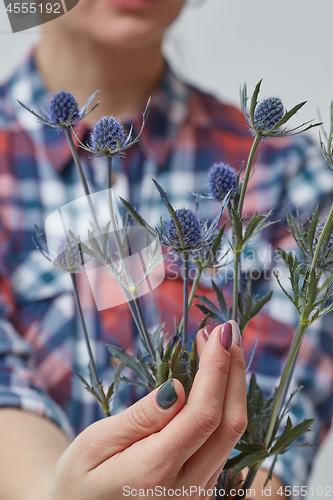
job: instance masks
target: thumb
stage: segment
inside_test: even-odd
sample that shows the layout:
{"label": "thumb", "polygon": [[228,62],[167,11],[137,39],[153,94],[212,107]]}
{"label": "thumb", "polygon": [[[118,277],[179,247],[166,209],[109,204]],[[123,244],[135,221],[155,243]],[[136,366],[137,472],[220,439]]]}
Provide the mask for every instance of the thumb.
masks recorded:
{"label": "thumb", "polygon": [[81,449],[80,458],[84,463],[84,468],[88,467],[89,471],[114,455],[128,448],[136,442],[158,432],[162,429],[170,422],[183,406],[185,398],[184,388],[178,380],[171,379],[158,388],[121,413],[96,422],[83,431],[76,439]]}

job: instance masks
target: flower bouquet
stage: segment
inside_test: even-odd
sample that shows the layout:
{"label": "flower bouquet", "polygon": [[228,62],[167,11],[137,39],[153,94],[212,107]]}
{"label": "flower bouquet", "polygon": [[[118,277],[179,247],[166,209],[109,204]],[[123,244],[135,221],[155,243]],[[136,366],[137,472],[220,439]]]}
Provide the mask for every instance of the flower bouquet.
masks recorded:
{"label": "flower bouquet", "polygon": [[[171,378],[180,379],[188,395],[196,374],[198,363],[195,341],[188,341],[188,320],[203,272],[209,270],[216,300],[212,301],[203,295],[198,297],[203,314],[201,328],[209,319],[224,323],[232,319],[237,322],[242,335],[248,324],[262,309],[272,296],[272,290],[260,298],[251,292],[251,278],[241,279],[240,267],[242,255],[249,242],[276,221],[271,220],[271,212],[248,217],[242,212],[249,178],[255,174],[254,158],[261,141],[298,134],[318,125],[308,122],[294,128],[288,128],[288,122],[305,103],[300,103],[287,112],[279,98],[274,97],[258,102],[261,80],[249,100],[245,84],[240,93],[242,110],[253,136],[253,143],[247,161],[237,175],[232,167],[223,163],[213,164],[208,173],[209,192],[194,192],[195,211],[188,207],[173,207],[166,192],[157,181],[152,180],[167,210],[168,218],[155,227],[150,226],[129,202],[120,198],[121,210],[112,190],[113,159],[125,154],[126,150],[138,141],[149,115],[150,100],[144,110],[141,131],[134,138],[132,128],[127,133],[122,124],[113,117],[104,116],[94,125],[87,145],[80,142],[75,132],[75,124],[86,117],[97,105],[88,110],[97,93],[93,94],[80,111],[74,96],[63,90],[53,96],[47,116],[43,117],[27,108],[38,120],[65,133],[85,192],[84,206],[57,211],[58,226],[52,221],[53,235],[46,229],[47,243],[43,231],[36,227],[36,246],[57,270],[69,273],[89,356],[90,381],[86,380],[79,374],[84,386],[98,402],[106,416],[110,415],[120,382],[137,385],[151,391]],[[278,274],[274,272],[281,289],[297,310],[299,322],[279,384],[273,396],[265,397],[252,374],[248,392],[248,426],[219,479],[215,498],[228,497],[228,490],[238,485],[237,475],[246,468],[247,474],[237,498],[243,498],[257,471],[267,457],[273,458],[266,482],[270,479],[278,456],[295,446],[295,441],[310,428],[313,420],[309,419],[293,427],[289,414],[296,391],[289,396],[288,389],[299,348],[307,327],[333,309],[331,301],[333,249],[333,206],[326,220],[320,219],[317,208],[310,219],[303,222],[299,215],[286,210],[290,231],[300,251],[298,255],[278,249],[289,270],[290,290],[283,285]],[[97,372],[76,284],[76,273],[100,270],[104,270],[118,283],[119,291],[127,302],[142,341],[135,357],[114,345],[106,346],[116,360],[115,379],[106,390]],[[163,323],[153,331],[148,330],[139,297],[151,290],[160,282],[164,259],[176,261],[183,271],[183,316],[172,332],[165,332]],[[79,146],[93,155],[104,158],[107,177],[105,204],[101,207],[98,198],[90,193],[74,142],[75,136]],[[214,282],[214,271],[233,262],[233,293],[231,304],[223,288]],[[327,164],[333,169],[333,107],[327,147],[320,143]],[[217,215],[210,220],[201,220],[202,203],[219,204]],[[194,277],[190,288],[190,270],[194,270]]]}

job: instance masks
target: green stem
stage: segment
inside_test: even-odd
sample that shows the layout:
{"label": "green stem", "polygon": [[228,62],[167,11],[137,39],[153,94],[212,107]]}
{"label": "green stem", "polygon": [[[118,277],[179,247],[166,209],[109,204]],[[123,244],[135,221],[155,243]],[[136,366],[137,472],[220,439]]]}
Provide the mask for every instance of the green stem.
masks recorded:
{"label": "green stem", "polygon": [[[252,144],[251,150],[249,155],[242,185],[240,197],[238,201],[238,205],[235,209],[239,218],[241,218],[245,195],[250,176],[251,171],[255,153],[262,137],[256,136]],[[233,288],[233,320],[238,323],[238,295],[240,288],[240,278],[239,267],[240,263],[241,251],[237,249],[234,253],[234,265]],[[235,249],[242,242],[238,242],[234,231],[232,231],[232,241]]]}
{"label": "green stem", "polygon": [[233,288],[233,320],[237,322],[238,324],[238,294],[240,277],[239,266],[241,253],[236,251],[234,254],[234,267]]}
{"label": "green stem", "polygon": [[89,189],[81,164],[77,150],[74,143],[70,129],[65,129],[65,134],[69,144],[74,161],[78,171],[83,188],[86,195],[91,214],[95,225],[97,227],[99,226],[96,215],[94,207],[92,202],[90,193]]}
{"label": "green stem", "polygon": [[[146,344],[152,361],[156,364],[156,355],[149,335],[144,318],[139,300],[134,293],[133,295],[133,299],[139,319],[140,324],[141,328],[142,336]],[[140,328],[139,331],[140,333]]]}
{"label": "green stem", "polygon": [[[122,244],[119,237],[117,225],[114,212],[112,197],[112,157],[107,156],[107,179],[108,195],[110,219],[115,238],[118,253],[122,263],[129,288],[134,289],[134,284],[127,266]],[[139,331],[148,349],[152,361],[156,364],[156,355],[147,329],[140,304],[139,300],[134,290],[131,294],[138,316],[140,326]],[[128,300],[129,307],[137,326],[138,323],[135,317],[134,312],[130,305]],[[126,290],[124,286],[124,290]]]}
{"label": "green stem", "polygon": [[[304,334],[309,323],[308,319],[313,307],[313,302],[308,302],[306,309],[304,311],[299,324],[291,347],[289,353],[287,361],[282,374],[281,379],[276,395],[272,413],[268,429],[266,434],[264,443],[267,448],[269,446],[276,422],[282,408],[292,375],[296,359],[301,343]],[[333,207],[332,205],[330,212],[320,236],[311,264],[310,276],[314,273],[320,250],[328,227],[331,223],[333,218]]]}
{"label": "green stem", "polygon": [[[193,281],[190,295],[188,303],[188,312],[190,312],[195,296],[196,291],[198,287],[202,271],[204,270],[201,267],[200,270],[197,266],[197,270],[195,279]],[[184,317],[182,317],[179,327],[179,330],[181,330],[183,326],[184,321]]]}
{"label": "green stem", "polygon": [[308,325],[304,323],[300,322],[295,335],[294,340],[291,347],[289,352],[287,361],[282,374],[281,379],[276,395],[275,399],[272,413],[271,417],[265,438],[264,445],[268,448],[279,413],[282,406],[284,397],[286,393],[287,388],[286,387],[288,379],[290,380],[289,373],[293,367],[295,358],[296,358],[303,336]]}
{"label": "green stem", "polygon": [[246,190],[249,179],[253,161],[256,150],[260,142],[262,137],[258,136],[256,136],[253,142],[250,153],[249,155],[247,164],[243,181],[243,183],[240,196],[237,209],[239,216],[241,217]]}
{"label": "green stem", "polygon": [[188,296],[189,288],[189,253],[184,251],[182,255],[184,266],[183,289],[183,319],[182,342],[184,347],[187,341],[188,325],[189,300]]}
{"label": "green stem", "polygon": [[102,386],[101,384],[98,388],[99,393],[101,397],[101,401],[100,404],[103,412],[106,417],[112,416],[111,415],[111,414],[109,406],[109,402],[106,397],[104,393],[104,391]]}
{"label": "green stem", "polygon": [[70,273],[76,305],[78,310],[81,324],[88,353],[90,364],[92,377],[92,381],[94,388],[101,386],[101,384],[98,378],[96,367],[93,355],[91,348],[89,339],[82,310],[78,293],[75,274]]}
{"label": "green stem", "polygon": [[250,488],[257,472],[260,467],[262,462],[260,462],[251,466],[249,469],[245,480],[241,487],[241,490],[245,493],[242,495],[237,495],[236,499],[239,500],[243,499],[245,497],[246,491],[249,487]]}

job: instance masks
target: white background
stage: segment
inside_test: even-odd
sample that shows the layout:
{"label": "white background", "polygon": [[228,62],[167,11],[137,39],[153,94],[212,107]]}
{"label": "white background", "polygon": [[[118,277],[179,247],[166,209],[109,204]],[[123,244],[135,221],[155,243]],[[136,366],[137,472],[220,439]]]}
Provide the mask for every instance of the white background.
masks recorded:
{"label": "white background", "polygon": [[[215,94],[220,98],[238,105],[240,84],[247,83],[250,95],[257,81],[264,77],[261,97],[280,96],[289,110],[296,103],[307,100],[307,104],[298,114],[297,123],[318,118],[318,108],[328,129],[330,103],[333,98],[332,39],[333,0],[224,0],[188,1],[188,5],[168,35],[165,50],[175,69],[188,80]],[[35,28],[15,35],[11,33],[3,2],[0,0],[0,80],[8,76],[29,48],[39,38]],[[333,452],[333,435],[332,433],[320,452],[310,484],[314,486],[332,486],[331,495],[333,498],[333,476],[332,472]],[[315,128],[313,135],[317,140],[318,134]],[[315,492],[313,498],[320,497]]]}

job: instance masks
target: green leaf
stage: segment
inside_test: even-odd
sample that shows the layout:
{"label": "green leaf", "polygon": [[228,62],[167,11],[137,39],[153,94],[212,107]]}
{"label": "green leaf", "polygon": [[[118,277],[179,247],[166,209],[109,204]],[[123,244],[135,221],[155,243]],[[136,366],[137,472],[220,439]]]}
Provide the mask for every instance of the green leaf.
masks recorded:
{"label": "green leaf", "polygon": [[180,242],[182,246],[184,245],[183,238],[183,234],[182,229],[175,211],[172,206],[168,198],[166,193],[158,183],[153,179],[152,179],[167,209],[175,224],[176,231]]}
{"label": "green leaf", "polygon": [[261,298],[257,298],[257,296],[252,296],[253,300],[251,302],[251,309],[247,316],[243,316],[241,319],[241,331],[244,331],[249,322],[254,318],[269,301],[271,298],[273,294],[273,290],[272,290],[268,292]]}
{"label": "green leaf", "polygon": [[286,112],[282,118],[274,125],[270,131],[272,132],[273,131],[280,127],[288,121],[289,121],[291,117],[295,115],[306,103],[306,101],[304,101],[294,106],[290,111],[286,111]]}
{"label": "green leaf", "polygon": [[310,427],[316,419],[306,419],[301,423],[293,427],[289,416],[283,433],[277,439],[272,449],[271,447],[270,454],[273,455],[280,454],[286,452],[295,440],[301,436],[308,431]]}
{"label": "green leaf", "polygon": [[[209,299],[206,297],[202,295],[200,296],[196,296],[196,298],[200,300],[208,309],[206,310],[209,312],[215,313],[219,318],[221,314],[221,313],[217,306]],[[202,310],[199,304],[198,307]]]}
{"label": "green leaf", "polygon": [[243,226],[244,218],[240,217],[237,212],[236,212],[232,206],[230,206],[230,216],[231,214],[230,222],[234,233],[236,237],[237,243],[236,241],[237,250],[241,251],[243,246]]}
{"label": "green leaf", "polygon": [[224,467],[226,469],[233,469],[233,476],[235,476],[245,468],[247,467],[249,468],[253,465],[259,463],[261,464],[265,459],[269,457],[269,453],[266,451],[261,451],[263,452],[258,452],[254,454],[242,453],[233,458],[229,459],[226,463]]}
{"label": "green leaf", "polygon": [[[153,389],[154,387],[155,389],[155,382],[153,378],[152,378],[151,374],[148,369],[149,364],[146,361],[144,357],[141,352],[140,348],[138,346],[137,351],[137,359],[141,365],[142,369],[145,374],[147,381],[151,379],[154,383]],[[146,346],[147,352],[148,350],[148,346]]]}
{"label": "green leaf", "polygon": [[[146,366],[145,362],[134,357],[126,352],[125,350],[118,347],[106,344],[106,346],[110,353],[113,355],[127,367],[130,368],[149,389],[155,389],[155,382],[153,378],[149,373]],[[140,354],[138,351],[138,357],[139,359]]]}
{"label": "green leaf", "polygon": [[127,378],[128,377],[122,376],[118,379],[121,381],[129,384],[135,386],[145,387],[146,388],[150,389],[152,388],[148,387],[146,383],[140,382],[136,380]]}
{"label": "green leaf", "polygon": [[273,470],[277,461],[277,454],[274,458],[274,459],[268,472],[268,474],[265,482],[263,486],[264,488],[267,485],[268,481],[272,479]]}
{"label": "green leaf", "polygon": [[109,402],[112,402],[115,398],[119,388],[120,379],[120,375],[122,371],[123,367],[123,366],[120,362],[115,369],[114,380],[110,386],[107,393],[106,397]]}
{"label": "green leaf", "polygon": [[264,451],[268,451],[263,443],[249,443],[251,444],[245,443],[238,443],[235,445],[235,449],[242,452],[250,454]]}
{"label": "green leaf", "polygon": [[43,118],[35,112],[18,100],[17,101],[18,103],[29,112],[35,116],[38,120],[39,121],[43,123],[48,124],[48,121]]}
{"label": "green leaf", "polygon": [[[318,313],[318,318],[319,318],[333,311],[333,303],[330,304],[330,305],[324,308],[319,312]],[[314,317],[312,318],[311,319],[311,323],[313,323],[315,319]]]}
{"label": "green leaf", "polygon": [[257,315],[264,306],[268,303],[271,298],[273,294],[273,290],[272,290],[268,292],[263,296],[264,297],[258,299],[255,303],[253,307],[251,312],[250,319],[251,319]]}
{"label": "green leaf", "polygon": [[146,230],[151,236],[156,237],[156,231],[152,228],[148,224],[138,213],[127,201],[120,197],[119,197],[121,202],[131,217],[135,222]]}
{"label": "green leaf", "polygon": [[90,389],[92,389],[92,388],[86,381],[78,372],[74,372],[79,378],[83,384],[85,388],[86,387]]}
{"label": "green leaf", "polygon": [[314,237],[316,232],[318,220],[318,204],[311,218],[310,223],[308,238],[309,248],[312,256],[313,252],[313,245]]}
{"label": "green leaf", "polygon": [[156,380],[156,387],[158,387],[168,380],[169,368],[165,360],[162,361],[160,357],[158,351],[156,354],[156,364],[157,368],[155,376]]}
{"label": "green leaf", "polygon": [[277,247],[277,250],[280,255],[284,261],[288,266],[292,266],[293,264],[294,257],[292,252],[288,253],[279,247]]}
{"label": "green leaf", "polygon": [[266,397],[257,383],[255,373],[252,373],[247,396],[248,409],[248,427],[244,434],[244,440],[254,443],[262,443],[264,440],[269,423],[273,406],[274,397]]}
{"label": "green leaf", "polygon": [[160,334],[164,331],[165,323],[161,324],[163,325],[158,326],[154,332],[149,334],[152,344],[154,351],[155,351],[159,352],[162,357],[163,348],[165,340],[168,334],[166,333],[163,335]]}
{"label": "green leaf", "polygon": [[215,255],[215,254],[219,248],[222,238],[225,228],[226,224],[225,222],[220,229],[214,240],[211,250],[212,254]]}
{"label": "green leaf", "polygon": [[174,347],[172,351],[170,359],[171,363],[171,369],[172,377],[178,379],[181,377],[182,371],[182,364],[183,366],[182,356],[184,351],[181,345],[181,341],[178,341],[176,345]]}
{"label": "green leaf", "polygon": [[243,237],[243,241],[244,243],[249,241],[249,240],[260,232],[268,227],[273,224],[277,222],[278,221],[272,221],[266,222],[269,217],[270,217],[272,213],[272,209],[269,213],[265,214],[260,214],[258,215],[257,213],[251,218],[246,227],[245,232]]}
{"label": "green leaf", "polygon": [[223,317],[222,313],[215,313],[203,305],[197,304],[196,303],[196,307],[198,307],[202,312],[204,314],[207,316],[200,325],[201,329],[202,328],[205,326],[205,322],[208,318],[208,317],[213,319],[221,323],[224,323],[228,321],[227,319]]}
{"label": "green leaf", "polygon": [[212,279],[212,285],[217,297],[220,308],[225,317],[228,317],[228,310],[224,296],[222,287],[220,288],[218,288],[218,287]]}
{"label": "green leaf", "polygon": [[293,304],[295,305],[293,297],[287,292],[281,283],[279,279],[278,273],[277,273],[273,271],[273,273],[280,287],[284,293]]}
{"label": "green leaf", "polygon": [[262,78],[257,84],[254,91],[251,99],[250,110],[250,116],[252,124],[254,124],[254,117],[255,109],[258,103],[258,100],[257,100],[260,90],[261,84],[263,80]]}
{"label": "green leaf", "polygon": [[192,347],[191,352],[189,357],[190,365],[190,373],[191,383],[192,385],[198,368],[198,361],[196,347],[196,340],[195,337],[192,343]]}

